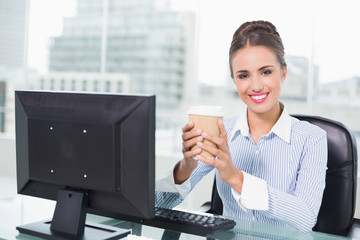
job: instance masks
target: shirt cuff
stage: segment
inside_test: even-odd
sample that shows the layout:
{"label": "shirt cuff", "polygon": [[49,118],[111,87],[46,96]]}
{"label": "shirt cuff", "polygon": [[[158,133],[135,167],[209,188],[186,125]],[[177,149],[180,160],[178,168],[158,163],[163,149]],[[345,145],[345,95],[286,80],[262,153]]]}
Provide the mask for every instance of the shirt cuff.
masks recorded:
{"label": "shirt cuff", "polygon": [[181,184],[175,184],[174,179],[173,171],[174,169],[172,168],[170,169],[164,173],[164,175],[159,178],[156,182],[156,188],[155,186],[156,191],[163,192],[170,192],[179,193],[183,199],[184,198],[185,198],[189,192],[191,188],[190,178]]}
{"label": "shirt cuff", "polygon": [[240,206],[241,207],[246,209],[259,210],[268,210],[269,206],[268,205],[268,198],[269,200],[267,185],[266,181],[257,177],[251,175],[247,173],[243,172],[243,183],[242,190],[241,194],[232,188],[231,189],[232,194],[235,199]]}

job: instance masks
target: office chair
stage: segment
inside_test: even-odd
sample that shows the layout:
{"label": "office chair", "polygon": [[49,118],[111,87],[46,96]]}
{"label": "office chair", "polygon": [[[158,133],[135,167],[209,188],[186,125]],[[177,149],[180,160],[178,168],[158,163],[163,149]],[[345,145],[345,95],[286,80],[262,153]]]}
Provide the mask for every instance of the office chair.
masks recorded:
{"label": "office chair", "polygon": [[[317,222],[313,229],[314,231],[346,236],[349,232],[354,220],[354,215],[356,200],[357,163],[357,149],[356,140],[351,130],[341,123],[336,121],[317,116],[303,115],[291,115],[294,117],[311,123],[318,126],[327,132],[328,148],[328,159],[326,177],[326,185],[321,206],[318,216]],[[214,180],[211,202],[205,203],[200,210],[215,214],[221,215],[223,210],[222,202],[218,194],[215,181]]]}

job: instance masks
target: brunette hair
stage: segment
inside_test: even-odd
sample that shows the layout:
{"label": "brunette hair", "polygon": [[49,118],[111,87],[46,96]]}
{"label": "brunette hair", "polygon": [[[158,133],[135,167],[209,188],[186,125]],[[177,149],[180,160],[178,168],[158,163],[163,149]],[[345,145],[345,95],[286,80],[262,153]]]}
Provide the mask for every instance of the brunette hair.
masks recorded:
{"label": "brunette hair", "polygon": [[233,55],[239,50],[247,46],[263,46],[267,47],[273,51],[277,57],[279,64],[280,62],[281,67],[285,67],[286,63],[284,57],[284,47],[280,36],[275,27],[271,22],[265,21],[260,20],[256,21],[247,22],[243,23],[234,33],[233,37],[229,51],[229,62],[231,77],[234,78],[232,66],[232,63],[231,63]]}

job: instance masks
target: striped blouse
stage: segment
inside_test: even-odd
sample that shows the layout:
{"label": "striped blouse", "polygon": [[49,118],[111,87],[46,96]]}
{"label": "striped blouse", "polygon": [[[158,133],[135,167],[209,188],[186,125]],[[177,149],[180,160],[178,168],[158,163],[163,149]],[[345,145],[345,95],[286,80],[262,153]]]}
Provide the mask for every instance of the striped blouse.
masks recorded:
{"label": "striped blouse", "polygon": [[[309,231],[316,223],[325,184],[325,176],[327,167],[327,145],[326,132],[318,127],[290,116],[284,108],[280,118],[268,134],[260,138],[256,145],[249,133],[246,114],[238,117],[224,119],[224,124],[228,137],[229,147],[233,162],[238,169],[265,181],[267,186],[268,204],[267,210],[254,210],[245,207],[235,199],[233,191],[229,185],[221,181],[216,170],[216,179],[218,192],[223,202],[223,215],[251,221],[255,221],[296,228],[303,231]],[[174,191],[156,191],[156,206],[171,208],[179,204],[201,179],[201,178],[215,168],[199,161],[198,166],[187,181],[180,185],[173,185]],[[258,191],[257,187],[252,191]]]}

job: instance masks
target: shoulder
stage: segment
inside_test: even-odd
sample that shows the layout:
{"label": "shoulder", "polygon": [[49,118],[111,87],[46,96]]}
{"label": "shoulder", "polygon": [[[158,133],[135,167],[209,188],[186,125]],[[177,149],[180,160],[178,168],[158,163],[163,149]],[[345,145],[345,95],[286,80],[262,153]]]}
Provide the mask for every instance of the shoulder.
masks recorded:
{"label": "shoulder", "polygon": [[300,138],[304,138],[311,141],[315,141],[316,142],[321,140],[322,139],[326,138],[326,131],[319,127],[306,121],[303,121],[291,116],[291,132],[292,138],[295,137]]}

